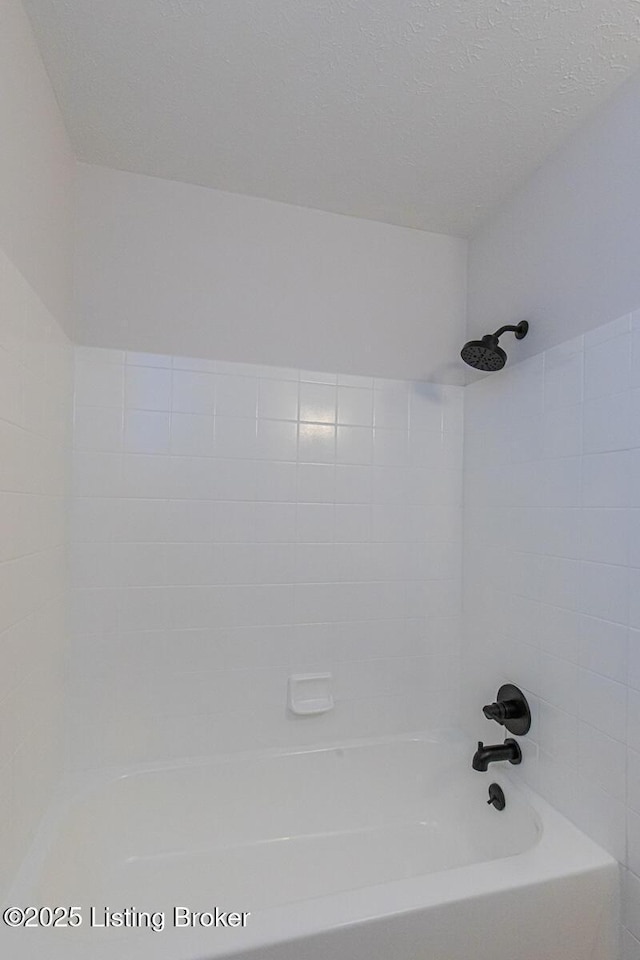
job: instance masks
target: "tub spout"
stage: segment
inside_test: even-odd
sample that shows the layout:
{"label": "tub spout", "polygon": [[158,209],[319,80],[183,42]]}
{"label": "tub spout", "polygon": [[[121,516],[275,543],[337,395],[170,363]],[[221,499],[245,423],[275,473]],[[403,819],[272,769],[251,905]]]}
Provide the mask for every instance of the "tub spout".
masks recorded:
{"label": "tub spout", "polygon": [[478,742],[478,748],[472,760],[472,766],[474,770],[485,772],[491,763],[499,761],[508,761],[512,764],[516,765],[521,763],[522,757],[521,751],[517,742],[513,739],[506,739],[502,744],[486,746],[481,742]]}

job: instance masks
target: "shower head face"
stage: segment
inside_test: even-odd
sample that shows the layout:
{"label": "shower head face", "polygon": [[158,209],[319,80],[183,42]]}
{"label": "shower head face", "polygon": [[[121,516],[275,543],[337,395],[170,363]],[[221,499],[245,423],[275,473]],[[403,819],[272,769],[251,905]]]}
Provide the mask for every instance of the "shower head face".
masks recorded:
{"label": "shower head face", "polygon": [[505,365],[507,358],[505,351],[499,346],[497,336],[487,335],[480,340],[466,342],[460,354],[465,363],[478,370],[490,372],[502,369]]}

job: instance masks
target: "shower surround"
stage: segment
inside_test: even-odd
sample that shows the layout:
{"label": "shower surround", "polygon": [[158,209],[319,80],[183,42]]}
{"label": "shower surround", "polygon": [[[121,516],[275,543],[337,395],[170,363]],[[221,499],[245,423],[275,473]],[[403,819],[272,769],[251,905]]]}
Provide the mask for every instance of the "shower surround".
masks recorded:
{"label": "shower surround", "polygon": [[625,877],[625,959],[636,960],[640,954],[640,803],[640,355],[640,312],[622,317],[465,388],[465,636],[463,648],[463,695],[468,729],[476,737],[496,738],[497,727],[481,717],[482,704],[493,698],[499,682],[516,678],[525,689],[534,715],[530,734],[522,743],[524,761],[511,775],[527,782],[620,861]]}
{"label": "shower surround", "polygon": [[[73,621],[69,715],[71,768],[84,768],[209,755],[264,746],[307,745],[329,739],[393,733],[448,725],[458,700],[462,477],[462,388],[100,349],[77,347],[73,468],[72,541]],[[330,672],[335,709],[318,717],[294,717],[286,710],[287,678],[304,672]]]}

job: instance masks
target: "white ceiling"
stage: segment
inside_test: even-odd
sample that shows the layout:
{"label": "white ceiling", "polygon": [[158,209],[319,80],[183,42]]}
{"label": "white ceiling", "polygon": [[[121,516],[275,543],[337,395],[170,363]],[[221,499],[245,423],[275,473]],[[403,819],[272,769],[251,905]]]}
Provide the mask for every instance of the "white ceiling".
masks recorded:
{"label": "white ceiling", "polygon": [[25,0],[78,156],[87,162],[438,232],[466,235],[600,102],[640,65],[639,0]]}

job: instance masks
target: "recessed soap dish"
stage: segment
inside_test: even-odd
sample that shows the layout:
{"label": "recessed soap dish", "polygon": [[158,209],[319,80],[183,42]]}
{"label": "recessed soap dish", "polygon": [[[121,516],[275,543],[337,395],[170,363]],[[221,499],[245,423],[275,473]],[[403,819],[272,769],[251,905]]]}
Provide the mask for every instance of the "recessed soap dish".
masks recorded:
{"label": "recessed soap dish", "polygon": [[287,705],[290,712],[298,716],[311,716],[325,713],[333,709],[334,701],[331,692],[331,685],[332,677],[331,673],[310,673],[291,675],[288,679],[288,686]]}

